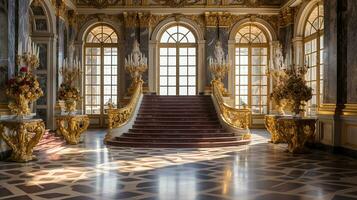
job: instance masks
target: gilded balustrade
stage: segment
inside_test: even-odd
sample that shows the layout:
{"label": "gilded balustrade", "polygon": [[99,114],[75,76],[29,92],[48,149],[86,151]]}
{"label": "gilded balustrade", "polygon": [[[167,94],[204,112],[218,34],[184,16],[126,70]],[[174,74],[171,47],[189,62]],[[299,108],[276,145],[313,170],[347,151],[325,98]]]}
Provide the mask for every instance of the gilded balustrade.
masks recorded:
{"label": "gilded balustrade", "polygon": [[[214,99],[218,106],[220,110],[222,120],[228,125],[233,128],[236,129],[244,129],[248,130],[251,125],[251,113],[250,109],[238,109],[230,106],[224,102],[224,97],[227,96],[227,92],[225,91],[223,83],[216,79],[212,81],[212,87],[213,95]],[[251,135],[250,136],[250,132],[249,132],[243,136],[243,139],[249,139]]]}
{"label": "gilded balustrade", "polygon": [[125,107],[117,109],[109,108],[108,111],[108,125],[109,130],[105,138],[105,142],[111,139],[112,138],[111,131],[114,128],[119,128],[125,125],[133,116],[141,95],[142,93],[142,88],[143,82],[142,80],[138,80],[135,85],[134,88],[135,88],[133,93],[128,104]]}

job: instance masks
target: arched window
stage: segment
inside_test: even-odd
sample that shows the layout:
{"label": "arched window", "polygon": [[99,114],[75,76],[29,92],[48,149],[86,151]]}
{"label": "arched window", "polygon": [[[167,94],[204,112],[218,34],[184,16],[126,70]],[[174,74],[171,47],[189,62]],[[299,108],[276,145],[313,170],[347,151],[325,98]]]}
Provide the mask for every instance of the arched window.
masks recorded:
{"label": "arched window", "polygon": [[90,30],[85,39],[85,86],[85,98],[84,102],[85,106],[85,113],[91,115],[92,118],[96,118],[98,123],[97,126],[104,126],[104,120],[105,116],[104,105],[110,99],[116,104],[118,100],[118,37],[115,31],[107,25],[103,24],[96,26]]}
{"label": "arched window", "polygon": [[310,14],[305,23],[304,40],[304,47],[305,61],[309,68],[306,77],[308,84],[313,90],[313,95],[312,99],[308,102],[307,107],[307,112],[310,116],[316,114],[316,110],[318,106],[322,103],[323,95],[323,59],[324,39],[323,34],[324,25],[323,10],[324,10],[323,5],[317,4],[312,10]]}
{"label": "arched window", "polygon": [[160,64],[159,71],[159,95],[196,95],[197,91],[196,84],[197,86],[197,77],[196,79],[197,68],[196,47],[197,49],[196,39],[193,33],[187,28],[183,26],[179,25],[175,25],[168,28],[162,35],[160,41],[160,51],[159,60]]}
{"label": "arched window", "polygon": [[265,32],[257,26],[253,24],[248,24],[241,27],[235,37],[236,44],[235,53],[235,104],[237,108],[242,108],[246,106],[251,108],[253,114],[266,114],[268,111],[268,78],[265,73],[266,71],[269,52],[269,45]]}

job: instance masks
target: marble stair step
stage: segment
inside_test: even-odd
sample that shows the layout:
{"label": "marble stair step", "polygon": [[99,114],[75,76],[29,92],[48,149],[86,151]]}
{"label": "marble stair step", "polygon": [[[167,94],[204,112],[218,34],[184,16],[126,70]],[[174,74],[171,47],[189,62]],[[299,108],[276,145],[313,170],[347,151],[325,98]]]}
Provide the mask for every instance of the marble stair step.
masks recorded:
{"label": "marble stair step", "polygon": [[189,130],[194,129],[218,129],[222,128],[221,125],[213,124],[206,125],[198,124],[182,124],[178,125],[176,124],[172,125],[168,124],[164,125],[148,125],[146,124],[142,125],[134,124],[133,127],[133,129],[170,129],[185,129]]}
{"label": "marble stair step", "polygon": [[136,119],[136,121],[141,122],[158,122],[173,121],[179,123],[183,122],[187,123],[188,122],[205,121],[211,121],[220,123],[217,120],[217,116],[205,117],[198,116],[196,117],[162,117],[142,116],[138,116]]}
{"label": "marble stair step", "polygon": [[107,142],[109,145],[125,147],[132,147],[153,148],[208,148],[219,147],[236,146],[249,144],[250,140],[229,141],[227,142],[193,142],[187,143],[189,142],[181,143],[169,143],[161,142],[163,143],[156,142],[152,143],[133,141],[135,142],[117,141],[112,140]]}
{"label": "marble stair step", "polygon": [[135,123],[135,125],[149,125],[153,126],[162,125],[185,125],[183,126],[190,125],[220,125],[220,123],[214,120],[208,121],[210,120],[202,121],[176,121],[160,120],[156,121],[142,120],[136,120]]}
{"label": "marble stair step", "polygon": [[168,132],[175,133],[221,133],[226,131],[223,129],[192,129],[172,129],[164,128],[166,129],[150,128],[133,128],[128,130],[130,131],[128,132],[137,133],[164,133]]}
{"label": "marble stair step", "polygon": [[161,143],[182,143],[201,142],[222,142],[235,141],[240,140],[236,137],[203,137],[199,138],[189,137],[184,138],[180,137],[173,138],[171,137],[168,138],[164,137],[155,137],[157,138],[149,137],[143,137],[137,138],[139,137],[133,137],[123,136],[121,137],[117,137],[116,140],[119,141],[138,142],[142,142]]}
{"label": "marble stair step", "polygon": [[188,132],[184,133],[171,133],[167,132],[165,133],[125,133],[121,136],[134,137],[151,137],[156,138],[160,137],[171,138],[188,138],[186,137],[193,138],[198,138],[219,137],[234,137],[237,135],[234,133],[226,133],[228,132],[222,133],[192,133]]}

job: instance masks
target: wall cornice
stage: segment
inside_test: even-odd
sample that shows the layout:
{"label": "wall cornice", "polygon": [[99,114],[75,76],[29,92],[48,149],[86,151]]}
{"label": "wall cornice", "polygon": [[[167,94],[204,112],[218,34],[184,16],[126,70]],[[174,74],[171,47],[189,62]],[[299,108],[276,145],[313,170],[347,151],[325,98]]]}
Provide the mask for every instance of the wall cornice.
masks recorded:
{"label": "wall cornice", "polygon": [[218,7],[212,8],[208,7],[184,8],[176,9],[178,8],[156,7],[140,7],[142,8],[135,7],[127,8],[119,7],[117,8],[107,8],[103,9],[89,8],[78,8],[77,11],[78,14],[85,14],[102,13],[110,15],[117,14],[121,14],[125,12],[149,12],[154,15],[166,15],[176,13],[187,15],[194,15],[203,14],[207,12],[219,12],[234,13],[234,15],[250,14],[263,15],[278,15],[281,10],[278,8],[242,8],[222,7],[216,8]]}

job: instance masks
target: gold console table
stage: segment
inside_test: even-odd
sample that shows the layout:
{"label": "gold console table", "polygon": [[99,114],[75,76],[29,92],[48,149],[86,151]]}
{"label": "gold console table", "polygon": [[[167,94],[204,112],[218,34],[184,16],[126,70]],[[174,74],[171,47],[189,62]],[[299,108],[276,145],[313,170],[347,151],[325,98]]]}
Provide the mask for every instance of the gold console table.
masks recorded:
{"label": "gold console table", "polygon": [[312,118],[286,117],[282,117],[278,119],[277,120],[277,124],[276,126],[277,132],[282,139],[288,143],[288,151],[291,153],[303,153],[307,150],[305,150],[305,146],[306,142],[314,142],[316,125],[317,120]]}
{"label": "gold console table", "polygon": [[57,126],[61,135],[62,135],[68,144],[75,145],[79,143],[81,134],[84,133],[87,129],[89,125],[89,117],[86,115],[61,115],[56,117]]}
{"label": "gold console table", "polygon": [[277,120],[280,118],[285,117],[281,115],[265,115],[265,126],[267,130],[268,130],[271,135],[271,143],[277,144],[279,143],[283,143],[285,142],[284,138],[282,138],[278,132],[277,127]]}
{"label": "gold console table", "polygon": [[39,142],[43,135],[45,131],[45,125],[42,119],[24,119],[20,120],[10,119],[6,120],[0,121],[0,138],[4,140],[8,146],[12,149],[12,153],[9,159],[10,161],[21,162],[26,162],[37,159],[33,154],[33,149]]}

